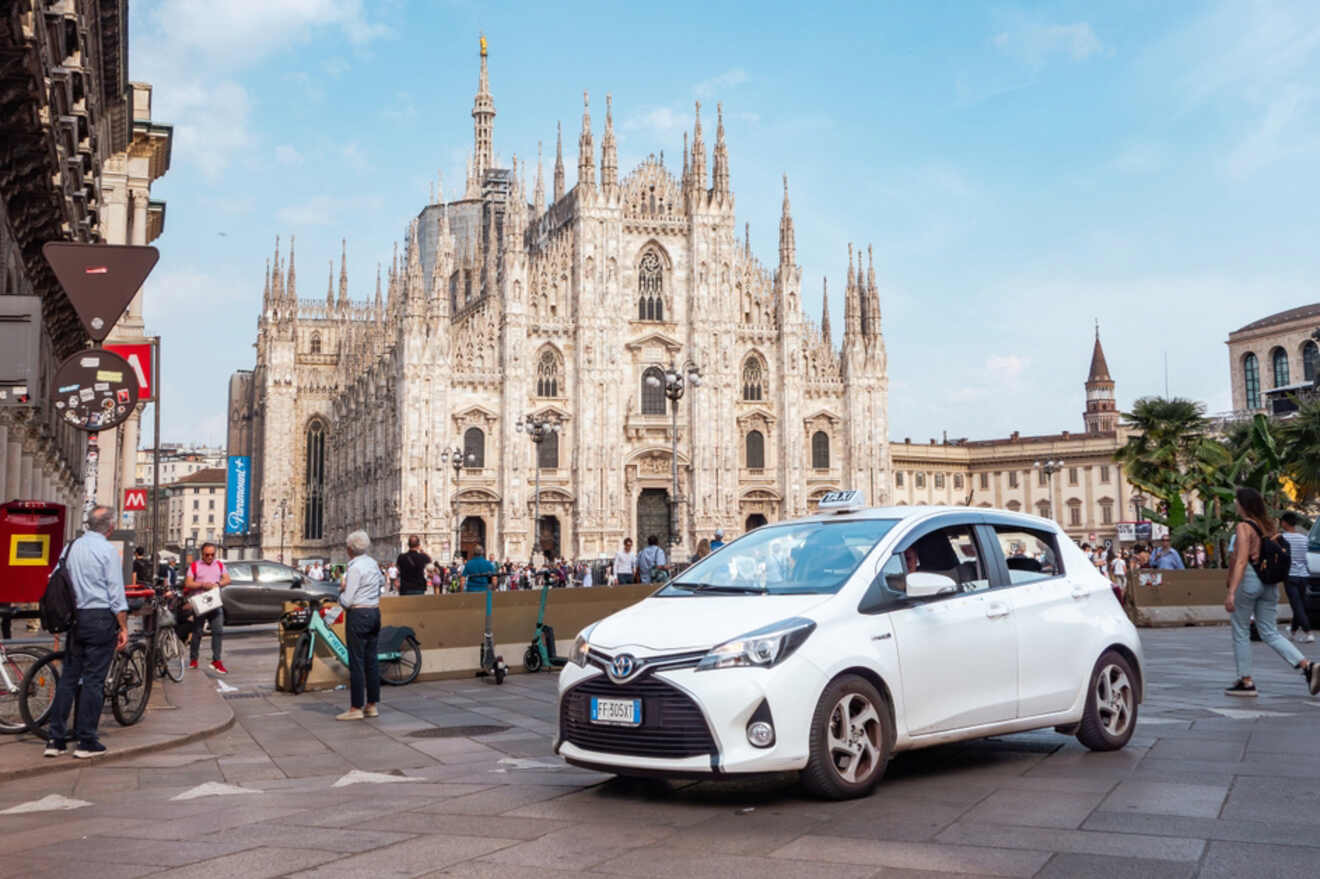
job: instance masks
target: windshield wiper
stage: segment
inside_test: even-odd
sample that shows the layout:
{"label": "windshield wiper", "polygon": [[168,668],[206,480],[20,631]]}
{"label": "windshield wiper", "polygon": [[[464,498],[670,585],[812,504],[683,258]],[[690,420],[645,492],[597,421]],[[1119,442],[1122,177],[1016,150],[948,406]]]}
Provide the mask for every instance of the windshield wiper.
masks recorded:
{"label": "windshield wiper", "polygon": [[749,593],[763,594],[769,590],[762,588],[729,584],[694,583],[680,582],[672,582],[671,585],[687,589],[693,592],[720,592],[741,594]]}

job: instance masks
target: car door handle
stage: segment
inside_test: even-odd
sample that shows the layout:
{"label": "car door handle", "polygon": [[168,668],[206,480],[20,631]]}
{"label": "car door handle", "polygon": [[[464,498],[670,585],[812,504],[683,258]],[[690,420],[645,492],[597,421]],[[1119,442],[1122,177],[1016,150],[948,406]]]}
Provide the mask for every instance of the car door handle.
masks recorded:
{"label": "car door handle", "polygon": [[987,618],[994,619],[1007,616],[1010,611],[1008,606],[1004,604],[996,602],[991,604],[987,607],[986,614]]}
{"label": "car door handle", "polygon": [[1080,586],[1072,588],[1071,595],[1074,599],[1086,599],[1091,595],[1090,590]]}

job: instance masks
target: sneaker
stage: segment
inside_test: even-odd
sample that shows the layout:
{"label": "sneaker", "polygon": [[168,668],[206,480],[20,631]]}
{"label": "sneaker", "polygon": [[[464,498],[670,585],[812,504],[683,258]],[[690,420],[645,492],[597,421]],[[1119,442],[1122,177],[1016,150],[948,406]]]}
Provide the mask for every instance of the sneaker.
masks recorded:
{"label": "sneaker", "polygon": [[108,749],[101,743],[97,741],[92,743],[80,744],[74,752],[74,757],[80,759],[88,759],[105,753]]}
{"label": "sneaker", "polygon": [[1315,643],[1315,635],[1311,632],[1307,631],[1309,632],[1305,632],[1303,637],[1298,639],[1305,643]]}
{"label": "sneaker", "polygon": [[189,664],[189,668],[194,670],[198,669],[199,665],[198,660],[192,659]]}
{"label": "sneaker", "polygon": [[359,708],[350,708],[350,709],[336,716],[336,720],[341,721],[363,720],[365,716],[363,709]]}
{"label": "sneaker", "polygon": [[215,660],[210,663],[210,668],[218,674],[223,675],[227,674],[227,670],[223,663],[219,660]]}
{"label": "sneaker", "polygon": [[44,757],[51,758],[62,756],[68,753],[65,742],[58,742],[51,740],[47,742],[43,754]]}
{"label": "sneaker", "polygon": [[1255,697],[1259,694],[1254,684],[1245,684],[1243,679],[1239,678],[1231,687],[1225,689],[1226,694],[1231,696],[1248,697]]}
{"label": "sneaker", "polygon": [[1320,694],[1320,662],[1311,661],[1303,673],[1307,680],[1310,693],[1314,695]]}
{"label": "sneaker", "polygon": [[363,710],[364,717],[371,718],[379,717],[379,711],[378,707],[373,705],[374,706],[366,706]]}

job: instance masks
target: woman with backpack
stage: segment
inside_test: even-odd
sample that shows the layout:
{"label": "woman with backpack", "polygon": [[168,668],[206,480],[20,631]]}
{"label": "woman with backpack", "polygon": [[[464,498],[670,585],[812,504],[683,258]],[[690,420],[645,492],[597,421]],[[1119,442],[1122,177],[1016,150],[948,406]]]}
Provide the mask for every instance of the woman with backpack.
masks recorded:
{"label": "woman with backpack", "polygon": [[1262,497],[1258,491],[1242,486],[1236,492],[1236,512],[1240,520],[1231,543],[1225,608],[1229,612],[1238,680],[1224,692],[1232,696],[1256,697],[1258,693],[1251,674],[1250,626],[1253,615],[1262,640],[1293,667],[1301,671],[1312,695],[1320,693],[1320,664],[1306,660],[1299,650],[1279,633],[1277,626],[1278,585],[1286,578],[1289,566],[1289,549],[1276,537]]}

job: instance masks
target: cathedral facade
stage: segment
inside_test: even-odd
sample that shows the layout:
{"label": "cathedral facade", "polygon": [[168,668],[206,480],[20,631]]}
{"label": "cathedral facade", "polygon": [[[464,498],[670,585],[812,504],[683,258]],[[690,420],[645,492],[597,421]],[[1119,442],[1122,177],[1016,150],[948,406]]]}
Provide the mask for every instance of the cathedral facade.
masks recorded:
{"label": "cathedral facade", "polygon": [[[391,555],[414,532],[434,556],[482,543],[496,559],[526,559],[537,539],[550,552],[570,557],[610,556],[625,537],[677,542],[680,557],[720,527],[729,538],[765,522],[805,513],[831,488],[862,488],[872,504],[889,496],[886,359],[875,274],[849,246],[842,349],[830,342],[828,303],[819,325],[804,315],[786,178],[776,265],[764,266],[738,236],[722,118],[718,116],[709,172],[699,104],[679,177],[653,156],[621,177],[609,97],[598,150],[585,95],[574,187],[566,189],[561,135],[548,193],[539,162],[529,191],[526,166],[494,167],[494,108],[483,42],[474,120],[474,149],[463,198],[447,203],[439,194],[409,223],[405,245],[384,273],[377,269],[373,300],[351,299],[345,258],[322,299],[300,298],[292,244],[268,266],[254,367],[230,379],[230,454],[251,454],[253,491],[250,531],[226,539],[231,552],[283,559],[342,558],[345,533],[360,527],[372,534],[376,555]],[[702,377],[674,404],[664,396],[664,370],[696,364]],[[516,424],[529,417],[557,422],[559,429],[536,446]]]}

